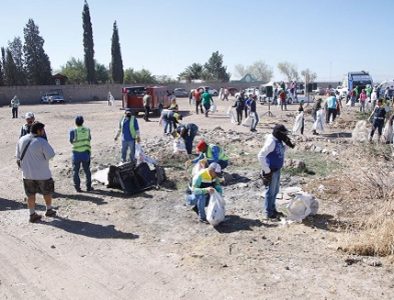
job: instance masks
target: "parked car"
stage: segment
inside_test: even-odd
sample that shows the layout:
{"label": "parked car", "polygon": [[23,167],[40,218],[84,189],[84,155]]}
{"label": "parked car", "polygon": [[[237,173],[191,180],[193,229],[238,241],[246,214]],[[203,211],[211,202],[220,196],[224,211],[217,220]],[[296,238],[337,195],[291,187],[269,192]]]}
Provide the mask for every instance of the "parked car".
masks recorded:
{"label": "parked car", "polygon": [[204,92],[206,89],[209,93],[210,94],[213,96],[218,96],[218,91],[209,86],[201,86],[197,88],[200,89],[204,89]]}
{"label": "parked car", "polygon": [[182,88],[175,88],[173,93],[175,93],[173,94],[177,97],[188,97],[188,91],[187,93],[186,89]]}
{"label": "parked car", "polygon": [[44,103],[54,104],[55,103],[65,103],[65,102],[62,89],[53,89],[55,90],[50,90],[45,93],[44,96],[41,97],[41,102]]}
{"label": "parked car", "polygon": [[233,87],[227,87],[227,91],[228,90],[230,95],[232,96],[236,96],[235,95],[239,90],[237,88]]}

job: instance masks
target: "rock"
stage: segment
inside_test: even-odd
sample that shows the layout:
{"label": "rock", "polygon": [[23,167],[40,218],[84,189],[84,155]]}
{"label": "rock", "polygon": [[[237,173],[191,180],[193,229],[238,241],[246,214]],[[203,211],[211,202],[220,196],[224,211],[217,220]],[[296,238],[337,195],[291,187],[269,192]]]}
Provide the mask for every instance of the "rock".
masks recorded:
{"label": "rock", "polygon": [[378,259],[373,257],[366,257],[362,259],[363,263],[364,263],[370,266],[376,267],[380,267],[382,266],[382,262]]}
{"label": "rock", "polygon": [[314,152],[321,153],[322,152],[322,148],[318,146],[317,145],[314,149]]}
{"label": "rock", "polygon": [[328,151],[325,147],[322,151],[323,155],[324,154],[328,153]]}
{"label": "rock", "polygon": [[345,259],[345,262],[347,266],[352,265],[356,263],[358,263],[362,261],[360,260],[362,259],[353,257],[349,257]]}
{"label": "rock", "polygon": [[55,245],[51,245],[51,248],[54,249],[57,247]]}
{"label": "rock", "polygon": [[334,151],[331,152],[333,153],[331,153],[334,157],[338,156],[338,152]]}

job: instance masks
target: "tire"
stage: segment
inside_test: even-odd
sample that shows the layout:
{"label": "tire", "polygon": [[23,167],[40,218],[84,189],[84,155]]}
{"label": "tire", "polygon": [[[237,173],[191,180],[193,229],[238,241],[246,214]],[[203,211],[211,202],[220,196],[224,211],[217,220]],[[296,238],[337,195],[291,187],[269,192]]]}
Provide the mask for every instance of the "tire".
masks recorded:
{"label": "tire", "polygon": [[161,104],[160,103],[158,109],[155,110],[155,115],[159,117],[160,117],[163,110],[163,105]]}

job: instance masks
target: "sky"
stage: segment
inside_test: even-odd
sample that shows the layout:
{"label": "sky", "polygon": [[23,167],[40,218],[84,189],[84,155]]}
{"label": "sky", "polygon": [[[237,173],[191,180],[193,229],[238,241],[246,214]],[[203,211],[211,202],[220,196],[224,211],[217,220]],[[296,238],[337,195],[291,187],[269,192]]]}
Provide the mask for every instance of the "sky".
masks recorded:
{"label": "sky", "polygon": [[[277,64],[286,61],[296,65],[299,71],[308,68],[317,73],[318,81],[341,81],[348,71],[369,71],[375,81],[394,79],[394,1],[390,0],[270,0],[156,0],[88,0],[93,30],[95,58],[99,63],[108,65],[111,59],[111,42],[113,22],[117,20],[124,68],[147,69],[156,75],[169,75],[175,77],[194,62],[204,64],[215,50],[223,54],[224,64],[234,79],[238,77],[233,66],[239,64],[247,66],[261,59],[274,70],[274,80],[284,79],[277,69]],[[23,29],[31,17],[39,28],[40,34],[45,40],[44,49],[49,56],[53,71],[57,71],[72,57],[83,59],[82,30],[82,18],[83,0],[1,0],[0,45],[4,47],[16,36],[23,38]]]}

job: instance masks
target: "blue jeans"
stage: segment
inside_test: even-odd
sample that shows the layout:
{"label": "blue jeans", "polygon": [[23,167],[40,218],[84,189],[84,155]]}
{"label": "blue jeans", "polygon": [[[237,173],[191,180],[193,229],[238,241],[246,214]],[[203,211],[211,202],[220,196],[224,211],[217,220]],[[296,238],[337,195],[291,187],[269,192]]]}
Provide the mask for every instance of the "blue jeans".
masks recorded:
{"label": "blue jeans", "polygon": [[189,194],[191,195],[186,195],[186,203],[191,206],[197,205],[199,217],[201,219],[206,219],[206,215],[205,210],[206,205],[209,198],[209,194],[197,194],[199,195],[193,194]]}
{"label": "blue jeans", "polygon": [[192,151],[193,141],[198,131],[198,127],[196,125],[194,128],[194,126],[190,129],[190,133],[184,137],[185,144],[186,148],[188,154],[192,154]]}
{"label": "blue jeans", "polygon": [[267,188],[266,186],[265,197],[264,209],[267,217],[275,217],[276,213],[276,197],[279,191],[280,183],[280,169],[278,170],[273,172],[272,175],[272,179],[270,184]]}
{"label": "blue jeans", "polygon": [[259,122],[259,117],[257,113],[257,112],[252,113],[255,115],[252,117],[252,121],[251,128],[253,130],[255,130],[257,125]]}
{"label": "blue jeans", "polygon": [[130,151],[130,161],[134,161],[135,159],[135,140],[129,141],[124,141],[123,139],[122,143],[121,156],[122,162],[126,162],[127,161],[126,156],[127,158],[127,154],[128,148]]}
{"label": "blue jeans", "polygon": [[87,189],[90,189],[91,187],[91,177],[90,164],[90,160],[85,161],[79,160],[75,160],[74,158],[73,163],[73,179],[75,188],[80,188],[80,179],[79,172],[81,163],[86,177],[86,185]]}

